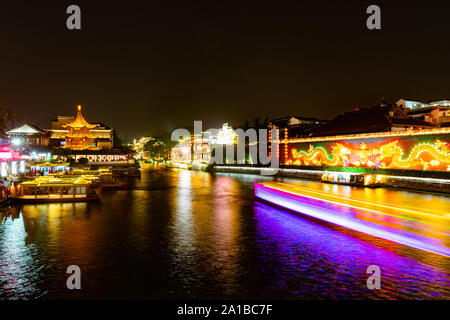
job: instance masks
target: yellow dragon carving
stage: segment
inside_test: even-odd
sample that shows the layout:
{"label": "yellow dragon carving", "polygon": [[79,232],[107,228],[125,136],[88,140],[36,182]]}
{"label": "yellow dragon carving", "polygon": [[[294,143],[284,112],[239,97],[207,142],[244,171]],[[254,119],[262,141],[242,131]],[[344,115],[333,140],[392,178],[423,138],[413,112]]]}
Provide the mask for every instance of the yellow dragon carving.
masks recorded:
{"label": "yellow dragon carving", "polygon": [[308,151],[292,149],[292,154],[293,164],[298,165],[327,166],[349,166],[374,167],[400,169],[432,170],[441,171],[450,171],[450,154],[448,144],[437,139],[434,144],[428,143],[416,144],[406,158],[402,148],[397,141],[390,142],[383,145],[379,148],[373,148],[369,149],[366,143],[361,143],[359,150],[353,150],[340,143],[333,144],[331,155],[327,152],[325,148],[320,146],[314,147],[310,145]]}

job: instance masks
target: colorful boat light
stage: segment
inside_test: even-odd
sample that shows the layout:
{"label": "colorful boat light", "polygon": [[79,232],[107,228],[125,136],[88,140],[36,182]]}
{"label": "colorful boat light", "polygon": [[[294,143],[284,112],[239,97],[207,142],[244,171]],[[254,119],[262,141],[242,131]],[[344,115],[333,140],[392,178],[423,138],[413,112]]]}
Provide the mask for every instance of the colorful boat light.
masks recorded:
{"label": "colorful boat light", "polygon": [[[260,199],[280,207],[306,215],[320,220],[386,240],[417,249],[445,256],[450,258],[450,250],[441,239],[434,238],[426,235],[405,230],[401,228],[403,224],[398,223],[397,227],[393,224],[388,225],[380,223],[376,223],[372,220],[364,220],[360,217],[368,213],[382,215],[384,209],[388,218],[394,217],[398,221],[402,221],[402,215],[409,209],[403,209],[356,200],[351,200],[344,202],[333,200],[333,196],[326,193],[304,190],[288,184],[273,182],[255,183],[255,196]],[[413,214],[421,214],[421,211],[414,211]],[[447,216],[440,217],[440,219],[448,220]],[[445,233],[444,237],[449,238],[450,234]],[[424,211],[423,216],[430,215]]]}

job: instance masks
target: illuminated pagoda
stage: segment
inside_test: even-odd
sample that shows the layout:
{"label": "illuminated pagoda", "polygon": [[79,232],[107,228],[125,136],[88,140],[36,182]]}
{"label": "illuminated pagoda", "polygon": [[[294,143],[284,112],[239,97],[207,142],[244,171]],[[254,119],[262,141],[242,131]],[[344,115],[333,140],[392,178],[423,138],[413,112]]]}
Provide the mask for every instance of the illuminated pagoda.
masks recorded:
{"label": "illuminated pagoda", "polygon": [[89,150],[112,149],[112,129],[98,123],[92,124],[85,120],[82,114],[80,105],[78,105],[76,117],[59,116],[58,119],[52,122],[52,129],[48,130],[50,134],[51,145],[55,147],[59,147],[72,150]]}
{"label": "illuminated pagoda", "polygon": [[65,137],[65,144],[62,148],[67,148],[73,150],[84,150],[88,149],[93,150],[97,150],[101,148],[95,144],[96,136],[91,134],[91,130],[96,128],[100,125],[96,124],[91,124],[86,121],[83,116],[81,112],[81,105],[78,105],[77,109],[78,111],[77,115],[74,121],[70,123],[63,125],[63,128],[68,128],[68,133]]}
{"label": "illuminated pagoda", "polygon": [[113,129],[101,123],[90,123],[83,117],[80,105],[77,105],[77,117],[69,116],[58,116],[56,120],[52,120],[52,129],[48,129],[50,144],[54,149],[65,149],[63,153],[57,152],[53,155],[57,159],[63,161],[87,159],[87,164],[106,165],[122,165],[133,161],[127,150],[113,149]]}

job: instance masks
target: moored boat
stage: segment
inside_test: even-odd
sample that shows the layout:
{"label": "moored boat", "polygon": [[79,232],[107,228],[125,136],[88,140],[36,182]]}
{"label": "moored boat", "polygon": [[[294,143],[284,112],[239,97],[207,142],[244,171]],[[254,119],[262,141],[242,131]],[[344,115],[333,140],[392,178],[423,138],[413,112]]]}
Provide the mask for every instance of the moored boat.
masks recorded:
{"label": "moored boat", "polygon": [[12,198],[14,202],[25,203],[43,203],[66,202],[77,202],[99,200],[101,196],[102,189],[97,177],[91,176],[92,177],[73,176],[67,175],[65,176],[44,176],[30,181],[26,181],[18,185],[15,195]]}

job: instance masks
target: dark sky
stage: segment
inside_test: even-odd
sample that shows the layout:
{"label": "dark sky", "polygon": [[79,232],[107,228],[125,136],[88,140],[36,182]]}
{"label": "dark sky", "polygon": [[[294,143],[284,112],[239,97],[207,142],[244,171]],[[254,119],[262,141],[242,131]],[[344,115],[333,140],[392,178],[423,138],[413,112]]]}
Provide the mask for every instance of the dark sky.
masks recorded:
{"label": "dark sky", "polygon": [[[450,64],[450,6],[448,2],[426,1],[277,1],[214,0],[154,1],[25,1],[14,0],[0,2],[0,107],[12,108],[25,120],[49,129],[51,119],[57,116],[74,114],[76,104],[83,104],[86,120],[104,122],[117,128],[123,137],[130,138],[192,125],[194,120],[203,120],[207,127],[217,126],[226,121],[237,124],[257,116],[271,118],[294,114],[328,119],[356,106],[377,104],[382,97],[391,102],[403,97],[425,100],[450,97],[449,86]],[[369,31],[366,27],[366,7],[371,4],[379,4],[382,11],[382,31]],[[71,4],[80,5],[82,12],[82,31],[69,31],[66,27],[66,7]]]}

